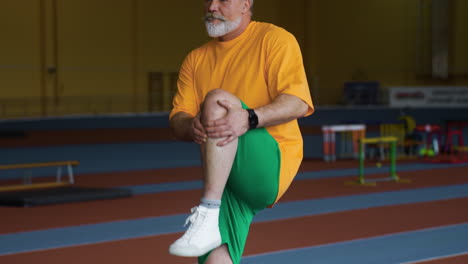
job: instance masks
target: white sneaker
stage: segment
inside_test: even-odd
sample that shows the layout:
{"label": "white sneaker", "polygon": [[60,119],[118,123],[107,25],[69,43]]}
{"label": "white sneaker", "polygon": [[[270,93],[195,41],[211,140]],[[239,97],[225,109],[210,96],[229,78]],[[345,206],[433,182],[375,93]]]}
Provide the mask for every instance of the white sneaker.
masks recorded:
{"label": "white sneaker", "polygon": [[221,237],[218,224],[219,212],[219,208],[213,209],[207,208],[203,206],[199,206],[191,209],[192,214],[188,217],[184,226],[190,222],[190,226],[183,236],[174,242],[169,249],[170,254],[185,257],[199,257],[220,246],[221,244]]}

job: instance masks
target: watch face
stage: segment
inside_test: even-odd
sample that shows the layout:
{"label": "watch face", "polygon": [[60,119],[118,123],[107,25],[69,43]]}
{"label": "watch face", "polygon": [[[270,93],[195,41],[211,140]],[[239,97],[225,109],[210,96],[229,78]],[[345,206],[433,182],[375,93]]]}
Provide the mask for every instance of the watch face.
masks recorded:
{"label": "watch face", "polygon": [[257,127],[258,123],[258,117],[253,109],[247,109],[247,110],[249,114],[249,129],[255,129]]}

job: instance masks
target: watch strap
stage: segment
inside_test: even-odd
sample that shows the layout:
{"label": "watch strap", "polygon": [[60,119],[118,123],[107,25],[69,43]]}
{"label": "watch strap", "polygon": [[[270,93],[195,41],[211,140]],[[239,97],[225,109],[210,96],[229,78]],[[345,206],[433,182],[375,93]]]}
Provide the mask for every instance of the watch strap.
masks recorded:
{"label": "watch strap", "polygon": [[254,129],[258,126],[258,117],[254,110],[252,109],[246,109],[248,113],[249,117],[248,115],[249,130]]}

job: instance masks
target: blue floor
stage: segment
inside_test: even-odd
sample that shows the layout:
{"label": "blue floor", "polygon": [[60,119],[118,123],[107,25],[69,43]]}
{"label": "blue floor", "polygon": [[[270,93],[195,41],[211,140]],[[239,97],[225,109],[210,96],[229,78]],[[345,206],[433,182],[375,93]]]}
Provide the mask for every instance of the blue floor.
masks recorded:
{"label": "blue floor", "polygon": [[303,264],[391,264],[406,262],[417,261],[423,259],[459,254],[468,253],[468,224],[455,225],[395,234],[366,239],[362,239],[313,247],[303,248],[253,256],[246,257],[242,260],[241,264],[282,264],[286,263]]}
{"label": "blue floor", "polygon": [[[167,234],[184,231],[183,224],[188,214],[177,215],[139,219],[69,227],[0,235],[0,255],[13,254],[48,249],[59,248],[134,238]],[[468,184],[399,191],[376,193],[310,200],[279,203],[271,209],[264,210],[255,217],[254,222],[260,222],[286,219],[361,209],[393,205],[398,205],[468,197]],[[456,241],[468,244],[468,236],[463,236]]]}
{"label": "blue floor", "polygon": [[[0,148],[0,164],[30,163],[69,160],[78,160],[81,164],[74,169],[77,174],[84,173],[94,173],[143,170],[165,168],[199,166],[200,163],[198,146],[194,143],[174,142],[148,142],[146,143],[104,144],[89,144],[43,147],[13,148]],[[34,169],[34,176],[40,176],[55,175],[55,169]],[[16,177],[24,172],[17,170],[2,173],[2,178],[11,177]]]}
{"label": "blue floor", "polygon": [[[464,224],[428,229],[318,246],[245,257],[241,264],[282,263],[309,264],[394,264],[460,254],[468,254],[468,223]],[[164,168],[199,166],[198,146],[187,143],[161,142],[154,143],[101,144],[95,145],[75,145],[52,147],[26,148],[12,148],[0,149],[1,164],[54,161],[52,160],[78,160],[82,163],[74,170],[78,178],[81,173],[94,173],[120,171],[131,171]],[[0,235],[0,256],[5,255],[114,241],[180,232],[184,230],[182,226],[188,214],[176,215],[110,222],[7,234]],[[386,206],[427,202],[468,197],[468,184],[344,196],[310,200],[278,203],[274,208],[263,211],[256,216],[255,222],[270,221]],[[147,185],[123,186],[132,190],[135,195],[151,194],[161,192],[201,189],[201,181],[187,181],[183,182]],[[300,173],[297,177],[298,181],[312,179],[356,176],[358,172],[357,166],[352,169],[342,169]],[[397,172],[464,167],[468,164],[403,164],[397,166]],[[388,167],[378,168],[366,168],[366,174],[388,173]],[[2,179],[22,177],[17,171],[12,171],[8,174],[1,174]],[[56,173],[44,170],[36,172],[34,176],[48,176]]]}

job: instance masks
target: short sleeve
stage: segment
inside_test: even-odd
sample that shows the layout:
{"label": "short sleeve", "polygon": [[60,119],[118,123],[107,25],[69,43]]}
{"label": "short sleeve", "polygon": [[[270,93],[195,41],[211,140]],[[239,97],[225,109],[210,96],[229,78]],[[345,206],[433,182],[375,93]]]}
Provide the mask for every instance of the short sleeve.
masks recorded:
{"label": "short sleeve", "polygon": [[169,115],[170,120],[176,113],[180,112],[184,112],[193,116],[197,114],[199,110],[199,106],[196,99],[196,95],[194,87],[194,55],[192,51],[184,60],[180,69],[178,78],[177,83],[177,91],[173,99],[172,104],[172,109]]}
{"label": "short sleeve", "polygon": [[266,73],[269,90],[275,97],[281,94],[290,94],[298,97],[308,104],[309,108],[306,116],[312,114],[314,110],[306,75],[305,73],[301,51],[297,41],[292,34],[283,29],[279,28],[268,33],[266,37],[267,52],[266,57]]}

